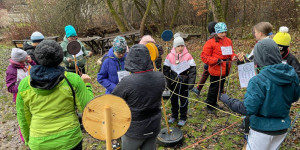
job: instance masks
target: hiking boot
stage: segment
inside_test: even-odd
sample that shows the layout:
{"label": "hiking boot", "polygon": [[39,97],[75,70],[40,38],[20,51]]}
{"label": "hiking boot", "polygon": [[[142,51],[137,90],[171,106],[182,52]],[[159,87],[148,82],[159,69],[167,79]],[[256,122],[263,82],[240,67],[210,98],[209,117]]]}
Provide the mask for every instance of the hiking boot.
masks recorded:
{"label": "hiking boot", "polygon": [[198,87],[194,87],[192,90],[192,92],[194,92],[198,97],[200,93],[200,91],[196,88]]}
{"label": "hiking boot", "polygon": [[168,123],[173,124],[177,119],[172,117],[168,120]]}
{"label": "hiking boot", "polygon": [[181,127],[185,125],[186,124],[186,120],[179,120],[178,125],[179,126]]}
{"label": "hiking boot", "polygon": [[209,114],[216,114],[216,109],[212,107],[208,106],[207,105],[206,109]]}

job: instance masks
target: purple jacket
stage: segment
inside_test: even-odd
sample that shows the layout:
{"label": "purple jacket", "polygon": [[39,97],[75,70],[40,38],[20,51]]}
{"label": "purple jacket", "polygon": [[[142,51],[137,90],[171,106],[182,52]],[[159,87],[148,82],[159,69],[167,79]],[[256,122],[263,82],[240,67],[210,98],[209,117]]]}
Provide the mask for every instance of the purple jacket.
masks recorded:
{"label": "purple jacket", "polygon": [[[6,84],[7,88],[10,93],[13,93],[13,100],[15,103],[16,99],[16,95],[18,91],[18,85],[22,79],[26,76],[28,71],[27,72],[28,65],[23,66],[20,64],[11,60],[10,59],[10,64],[7,69],[6,72]],[[29,64],[31,65],[35,65],[37,64],[33,61]],[[19,72],[18,70],[19,68]],[[22,69],[23,68],[25,69]]]}

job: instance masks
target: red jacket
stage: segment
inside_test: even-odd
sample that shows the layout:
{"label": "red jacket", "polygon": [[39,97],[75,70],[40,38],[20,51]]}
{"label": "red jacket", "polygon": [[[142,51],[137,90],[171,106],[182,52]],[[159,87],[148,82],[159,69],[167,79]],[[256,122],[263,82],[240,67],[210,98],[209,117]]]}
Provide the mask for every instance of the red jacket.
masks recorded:
{"label": "red jacket", "polygon": [[[206,42],[203,48],[203,50],[201,54],[201,58],[203,62],[209,65],[209,69],[208,70],[211,76],[220,76],[221,72],[221,68],[219,67],[222,66],[218,64],[218,59],[219,59],[223,60],[222,67],[222,76],[224,76],[228,75],[231,67],[231,63],[229,62],[225,62],[226,60],[231,61],[232,61],[233,57],[236,56],[236,55],[233,50],[232,42],[229,38],[225,37],[224,39],[220,39],[219,42],[216,42],[214,37]],[[232,54],[230,55],[222,55],[221,47],[231,47],[232,51]]]}

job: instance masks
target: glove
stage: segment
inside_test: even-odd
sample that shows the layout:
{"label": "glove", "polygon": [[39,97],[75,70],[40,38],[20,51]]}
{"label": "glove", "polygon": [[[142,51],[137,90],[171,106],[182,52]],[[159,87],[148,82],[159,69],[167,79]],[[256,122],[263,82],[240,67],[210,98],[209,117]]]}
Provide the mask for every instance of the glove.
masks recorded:
{"label": "glove", "polygon": [[223,61],[220,59],[219,58],[217,64],[221,64]]}
{"label": "glove", "polygon": [[221,101],[227,105],[229,102],[230,97],[226,94],[224,94],[222,93],[220,97],[220,101]]}

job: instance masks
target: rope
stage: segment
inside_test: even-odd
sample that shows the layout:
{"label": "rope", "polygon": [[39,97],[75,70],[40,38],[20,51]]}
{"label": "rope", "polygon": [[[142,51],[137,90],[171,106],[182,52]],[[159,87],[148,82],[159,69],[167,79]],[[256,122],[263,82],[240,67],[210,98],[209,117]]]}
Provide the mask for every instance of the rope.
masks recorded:
{"label": "rope", "polygon": [[[232,76],[237,74],[239,72],[235,72],[237,73],[234,73],[221,79],[222,80],[225,80],[227,78],[232,77]],[[205,83],[203,84],[198,84],[200,85],[206,85],[207,83],[207,85],[218,82],[221,80],[215,80],[217,81]],[[176,80],[170,78],[166,76],[165,77],[165,78],[174,82],[178,82],[179,81],[174,81]],[[193,84],[182,83],[180,84],[187,85],[199,85],[197,84],[199,83]]]}
{"label": "rope", "polygon": [[[207,105],[218,110],[227,114],[229,114],[236,117],[241,118],[243,117],[234,114],[220,109],[214,106],[204,102],[200,101],[196,99],[186,97],[178,94],[173,91],[174,93],[175,95],[185,98],[198,102],[202,103],[203,104]],[[171,90],[167,87],[168,90],[172,91],[173,90]]]}
{"label": "rope", "polygon": [[183,149],[183,150],[187,150],[185,149],[190,148],[200,143],[201,142],[202,142],[209,139],[218,134],[229,128],[233,126],[242,120],[241,118],[240,120],[239,120],[235,122],[229,126],[228,126],[225,128],[224,128],[221,130],[205,138],[200,140],[193,144],[184,148]]}
{"label": "rope", "polygon": [[[291,125],[291,126],[288,131],[285,137],[286,138],[292,129],[296,121],[299,116],[300,112],[300,110],[299,110],[296,116]],[[276,149],[277,150],[279,149],[281,145],[284,141],[284,139]]]}

